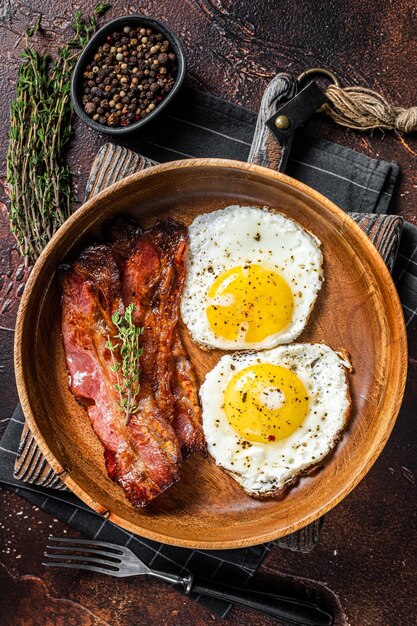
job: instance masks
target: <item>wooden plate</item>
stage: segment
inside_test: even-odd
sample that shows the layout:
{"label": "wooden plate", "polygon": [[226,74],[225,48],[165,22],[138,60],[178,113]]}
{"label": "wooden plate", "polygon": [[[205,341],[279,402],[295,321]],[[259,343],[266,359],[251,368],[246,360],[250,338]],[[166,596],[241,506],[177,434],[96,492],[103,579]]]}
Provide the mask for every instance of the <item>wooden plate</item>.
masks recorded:
{"label": "wooden plate", "polygon": [[[16,328],[15,361],[19,395],[29,427],[50,464],[70,489],[88,505],[117,524],[142,536],[174,545],[205,549],[237,548],[272,540],[301,528],[325,513],[349,493],[366,474],[383,448],[392,429],[403,397],[407,362],[406,335],[401,306],[392,280],[380,256],[361,229],[344,213],[327,199],[298,181],[264,168],[235,161],[212,159],[197,159],[163,164],[133,175],[111,186],[86,203],[65,223],[46,248],[32,271],[23,296]],[[94,435],[87,417],[67,389],[67,376],[60,334],[60,308],[56,269],[62,261],[76,255],[82,246],[100,236],[102,223],[121,213],[132,213],[145,227],[161,217],[172,216],[189,224],[196,215],[224,207],[231,204],[266,206],[283,212],[317,235],[321,241],[325,260],[325,282],[310,320],[299,341],[326,343],[335,349],[345,348],[350,353],[355,370],[350,379],[353,408],[350,424],[335,452],[321,471],[303,479],[284,499],[260,501],[247,496],[234,481],[219,469],[210,458],[204,459],[197,455],[185,463],[182,480],[144,510],[134,510],[125,498],[122,490],[106,476],[101,445]],[[205,353],[197,348],[182,329],[201,384],[206,372],[214,366],[220,356],[220,352]]]}

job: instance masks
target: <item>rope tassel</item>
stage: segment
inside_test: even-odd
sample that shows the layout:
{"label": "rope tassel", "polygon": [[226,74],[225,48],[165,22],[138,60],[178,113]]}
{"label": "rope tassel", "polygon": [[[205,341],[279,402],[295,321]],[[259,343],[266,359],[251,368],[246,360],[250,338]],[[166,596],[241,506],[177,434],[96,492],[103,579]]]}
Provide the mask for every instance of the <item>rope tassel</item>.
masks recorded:
{"label": "rope tassel", "polygon": [[357,130],[371,130],[375,128],[394,130],[401,134],[408,134],[417,130],[417,106],[407,108],[390,105],[385,98],[373,90],[361,87],[342,87],[332,84],[325,91],[330,103],[323,106],[323,111],[338,124]]}

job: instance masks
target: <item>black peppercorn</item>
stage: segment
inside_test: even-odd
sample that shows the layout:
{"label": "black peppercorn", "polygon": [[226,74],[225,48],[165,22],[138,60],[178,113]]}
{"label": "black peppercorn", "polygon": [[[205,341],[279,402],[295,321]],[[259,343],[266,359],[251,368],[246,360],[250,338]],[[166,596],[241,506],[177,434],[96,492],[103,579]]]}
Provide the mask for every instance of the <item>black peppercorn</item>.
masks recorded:
{"label": "black peppercorn", "polygon": [[127,126],[144,117],[153,111],[171,89],[175,82],[176,68],[176,56],[162,33],[155,32],[150,28],[125,26],[120,33],[115,32],[107,36],[105,42],[97,48],[91,62],[86,65],[83,75],[82,99],[85,112],[96,121],[107,126]]}

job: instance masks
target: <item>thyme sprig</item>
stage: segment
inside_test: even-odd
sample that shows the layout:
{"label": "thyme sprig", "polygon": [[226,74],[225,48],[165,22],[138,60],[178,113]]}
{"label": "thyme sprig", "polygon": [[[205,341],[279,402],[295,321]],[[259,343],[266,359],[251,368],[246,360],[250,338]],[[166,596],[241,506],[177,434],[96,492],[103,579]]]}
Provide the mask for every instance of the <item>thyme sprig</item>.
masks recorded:
{"label": "thyme sprig", "polygon": [[79,54],[97,28],[97,17],[103,14],[110,5],[101,2],[95,9],[93,15],[85,20],[77,10],[72,27],[74,34],[70,41],[58,50],[55,60],[47,53],[42,55],[29,45],[29,37],[42,30],[41,17],[26,32],[26,46],[21,55],[24,60],[18,71],[15,99],[10,106],[10,128],[7,158],[7,181],[10,200],[9,218],[11,231],[16,238],[19,250],[26,263],[34,262],[54,233],[72,212],[71,171],[64,158],[64,152],[72,133],[72,111],[70,99],[70,78]]}
{"label": "thyme sprig", "polygon": [[[119,406],[125,413],[125,420],[128,425],[131,416],[139,411],[138,399],[140,388],[140,367],[139,360],[144,350],[139,347],[139,338],[144,329],[135,326],[132,318],[132,314],[134,310],[134,305],[130,304],[125,310],[124,314],[115,313],[112,317],[112,321],[118,332],[111,339],[109,334],[106,343],[106,348],[111,352],[112,360],[111,370],[115,373],[117,382],[115,388],[119,395]],[[120,354],[122,361],[116,361],[116,353]]]}

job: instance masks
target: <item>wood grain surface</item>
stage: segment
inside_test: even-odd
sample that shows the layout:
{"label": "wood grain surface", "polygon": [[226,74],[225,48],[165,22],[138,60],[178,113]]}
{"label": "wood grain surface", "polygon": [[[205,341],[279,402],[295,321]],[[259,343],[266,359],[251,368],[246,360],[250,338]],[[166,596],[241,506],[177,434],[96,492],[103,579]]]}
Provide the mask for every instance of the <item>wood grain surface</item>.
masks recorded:
{"label": "wood grain surface", "polygon": [[[417,57],[414,53],[417,16],[414,0],[393,3],[388,0],[333,1],[324,3],[267,2],[208,0],[148,0],[134,6],[115,0],[109,18],[140,9],[166,22],[184,40],[189,64],[189,83],[257,111],[265,87],[278,70],[298,73],[311,65],[327,65],[337,72],[345,84],[361,84],[380,90],[389,100],[409,106],[416,102]],[[415,496],[417,429],[414,406],[417,392],[417,341],[410,341],[410,367],[405,399],[397,424],[386,448],[366,478],[344,502],[327,515],[321,543],[308,557],[273,548],[256,578],[260,584],[280,588],[293,584],[309,593],[316,588],[324,589],[334,600],[336,623],[364,626],[404,626],[416,615],[417,551]],[[46,572],[40,565],[48,534],[70,533],[67,527],[17,496],[3,490],[0,509],[0,559],[12,575],[2,578],[0,602],[4,624],[47,624],[43,606],[55,607],[56,597],[69,620],[74,609],[79,624],[106,624],[126,626],[139,621],[144,625],[165,624],[176,626],[219,626],[225,622],[158,582],[117,581],[83,573]],[[45,32],[34,39],[41,47],[55,50],[68,33],[68,26],[79,3],[45,0],[4,0],[0,7],[0,88],[0,177],[4,181],[9,103],[13,95],[16,73],[23,44],[21,32],[43,12]],[[417,224],[417,138],[411,135],[405,142],[390,133],[356,134],[318,118],[309,123],[310,131],[375,157],[397,160],[403,172],[397,190],[394,209],[412,222]],[[26,274],[9,232],[2,204],[1,226],[0,337],[2,356],[0,433],[4,428],[17,400],[12,371],[13,328]],[[76,176],[75,197],[81,201],[91,164],[97,151],[106,140],[78,123],[69,158]],[[230,625],[271,625],[279,622],[240,609],[232,612]],[[24,582],[40,592],[28,595],[25,609],[9,599]],[[84,11],[92,9],[96,0],[83,2]],[[138,139],[131,146],[138,150]],[[45,594],[45,605],[38,600]],[[47,589],[38,583],[45,580]]]}
{"label": "wood grain surface", "polygon": [[[155,540],[180,546],[204,549],[227,549],[262,543],[295,531],[318,518],[338,503],[363,477],[379,455],[393,427],[402,400],[407,368],[406,332],[398,295],[382,258],[357,224],[328,200],[305,185],[284,175],[255,165],[215,159],[195,159],[159,165],[121,180],[91,199],[68,220],[47,246],[32,271],[23,296],[16,327],[15,369],[19,396],[27,422],[41,450],[52,468],[69,488],[93,509],[126,529]],[[69,391],[60,328],[60,296],[57,274],[59,264],[76,257],[82,247],[99,239],[107,222],[121,215],[132,215],[145,227],[152,226],[156,219],[172,217],[189,225],[196,216],[224,207],[230,204],[264,206],[287,215],[315,234],[322,242],[325,281],[308,325],[298,340],[310,343],[325,342],[335,350],[346,349],[355,369],[349,377],[352,406],[350,424],[336,450],[319,473],[304,479],[282,500],[259,501],[249,497],[210,459],[195,455],[185,464],[181,481],[145,509],[135,511],[125,498],[122,490],[109,479],[105,470],[102,447],[93,433],[86,414]],[[221,351],[201,351],[182,327],[183,339],[195,368],[199,384],[220,359]],[[392,372],[385,385],[386,371]]]}

